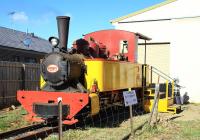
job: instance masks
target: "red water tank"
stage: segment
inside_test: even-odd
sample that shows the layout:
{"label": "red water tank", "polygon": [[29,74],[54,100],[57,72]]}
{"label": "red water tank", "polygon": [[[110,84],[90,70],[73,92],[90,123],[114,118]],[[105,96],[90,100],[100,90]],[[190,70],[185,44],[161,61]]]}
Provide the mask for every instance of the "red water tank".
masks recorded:
{"label": "red water tank", "polygon": [[[99,47],[101,52],[105,51],[105,46],[106,47],[106,50],[110,53],[110,57],[117,55],[123,55],[128,58],[128,61],[135,62],[137,62],[137,36],[132,32],[120,30],[110,29],[112,30],[103,30],[90,33],[85,35],[83,39],[90,40],[90,38],[93,38],[98,44],[102,43],[104,46],[104,47]],[[99,46],[101,46],[100,44]]]}

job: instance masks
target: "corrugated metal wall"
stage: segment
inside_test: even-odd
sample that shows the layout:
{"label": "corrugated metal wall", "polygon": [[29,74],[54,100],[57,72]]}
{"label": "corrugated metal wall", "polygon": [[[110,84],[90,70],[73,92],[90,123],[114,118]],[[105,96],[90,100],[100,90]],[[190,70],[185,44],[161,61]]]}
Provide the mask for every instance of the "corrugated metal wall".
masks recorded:
{"label": "corrugated metal wall", "polygon": [[16,91],[19,90],[35,90],[39,89],[39,82],[40,72],[40,68],[39,64],[26,64],[15,62],[10,62],[0,61],[0,108],[6,107],[11,105],[14,104],[18,104],[17,100],[16,99]]}

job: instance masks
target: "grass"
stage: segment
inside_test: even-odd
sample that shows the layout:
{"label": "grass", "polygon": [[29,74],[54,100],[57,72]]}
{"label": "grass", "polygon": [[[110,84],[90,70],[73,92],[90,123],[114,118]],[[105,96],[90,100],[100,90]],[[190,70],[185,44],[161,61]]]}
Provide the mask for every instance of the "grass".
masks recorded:
{"label": "grass", "polygon": [[149,128],[148,126],[144,127],[144,129],[142,133],[138,135],[137,133],[134,138],[144,140],[142,139],[151,140],[158,139],[158,140],[162,139],[177,140],[196,140],[200,139],[200,120],[196,120],[194,121],[174,121],[162,123],[157,125],[157,127],[153,128]]}
{"label": "grass", "polygon": [[[131,130],[130,129],[130,121],[127,120],[123,122],[118,126],[108,127],[87,127],[84,129],[72,129],[65,132],[64,133],[64,140],[100,140],[104,139],[115,140],[120,140],[124,138],[128,135],[129,135]],[[139,126],[141,125],[147,120],[148,116],[149,115],[144,115],[141,117],[134,117],[133,122],[133,128],[135,129]],[[54,140],[58,139],[57,135],[51,135],[45,140]]]}
{"label": "grass", "polygon": [[25,126],[29,124],[30,123],[24,120],[24,116],[26,113],[27,112],[23,109],[21,108],[23,107],[20,107],[16,109],[11,111],[4,111],[0,113],[0,132],[2,132],[6,131],[11,130]]}
{"label": "grass", "polygon": [[[89,128],[80,130],[82,129],[71,130],[64,132],[64,140],[105,140],[103,139],[110,140],[119,140],[126,139],[133,140],[131,139],[142,140],[163,140],[167,139],[172,140],[196,140],[200,139],[200,120],[190,121],[176,121],[164,122],[160,123],[155,127],[152,128],[148,126],[147,122],[141,130],[136,131],[134,136],[128,137],[130,133],[130,125],[128,120],[124,122],[118,127],[108,128],[94,128],[96,127]],[[141,120],[135,119],[134,122],[134,129],[140,125],[146,120],[146,117],[140,116]],[[57,135],[51,135],[45,140],[54,140],[58,139]]]}
{"label": "grass", "polygon": [[[130,124],[129,120],[124,120],[119,126],[107,127],[87,127],[84,129],[79,128],[75,129],[72,129],[64,132],[64,140],[102,140],[106,139],[111,140],[119,140],[126,139],[133,140],[131,139],[142,140],[159,140],[163,139],[176,140],[200,140],[200,113],[199,115],[199,119],[189,120],[180,120],[162,121],[157,125],[158,126],[153,128],[149,127],[146,123],[141,129],[139,129],[136,131],[134,136],[129,137],[130,131]],[[1,132],[22,127],[28,125],[29,123],[23,118],[26,113],[26,111],[20,107],[15,110],[4,112],[0,112],[0,132]],[[134,130],[140,126],[146,121],[148,120],[149,116],[149,114],[144,115],[138,116],[133,118],[133,124]],[[51,135],[45,140],[56,140],[58,139],[57,134],[53,134],[55,135]],[[161,115],[160,118],[164,118],[166,117]],[[193,114],[191,117],[195,116]],[[196,108],[196,104],[194,107]],[[196,114],[198,115],[198,111]]]}
{"label": "grass", "polygon": [[200,120],[197,120],[193,121],[182,121],[176,122],[180,129],[179,133],[178,134],[175,138],[184,139],[200,139]]}

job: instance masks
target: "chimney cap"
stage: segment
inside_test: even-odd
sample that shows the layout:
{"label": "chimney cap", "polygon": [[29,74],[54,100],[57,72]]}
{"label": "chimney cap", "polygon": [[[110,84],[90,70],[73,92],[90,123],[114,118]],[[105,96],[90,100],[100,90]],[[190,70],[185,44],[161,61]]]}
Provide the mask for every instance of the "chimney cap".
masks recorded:
{"label": "chimney cap", "polygon": [[55,18],[60,19],[68,19],[69,21],[70,17],[68,16],[58,16]]}

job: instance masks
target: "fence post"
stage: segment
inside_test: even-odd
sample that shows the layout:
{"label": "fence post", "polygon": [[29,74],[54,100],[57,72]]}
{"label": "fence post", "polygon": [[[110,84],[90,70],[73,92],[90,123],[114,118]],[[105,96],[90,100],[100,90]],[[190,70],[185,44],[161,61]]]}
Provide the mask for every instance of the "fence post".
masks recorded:
{"label": "fence post", "polygon": [[20,90],[25,90],[25,64],[22,63],[22,89]]}
{"label": "fence post", "polygon": [[58,99],[58,123],[59,127],[58,130],[59,134],[58,132],[59,140],[62,140],[62,135],[63,137],[62,130],[62,99],[60,96]]}

